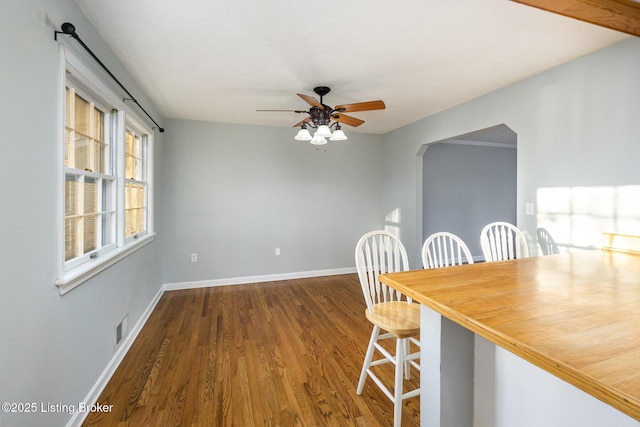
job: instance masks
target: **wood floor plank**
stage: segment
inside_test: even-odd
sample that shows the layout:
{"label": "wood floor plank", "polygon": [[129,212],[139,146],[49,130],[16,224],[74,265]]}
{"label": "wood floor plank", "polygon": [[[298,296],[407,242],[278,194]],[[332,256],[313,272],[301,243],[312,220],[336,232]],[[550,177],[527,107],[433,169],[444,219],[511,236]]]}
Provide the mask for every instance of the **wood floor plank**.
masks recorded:
{"label": "wood floor plank", "polygon": [[[372,327],[364,315],[365,306],[357,275],[335,276],[166,292],[98,400],[102,404],[114,405],[112,413],[91,413],[85,421],[84,426],[310,426],[360,426],[375,427],[392,425],[393,405],[371,380],[367,381],[362,396],[356,396],[355,390]],[[419,398],[405,401],[403,408],[403,426],[419,426]],[[376,367],[386,384],[393,384],[393,366]],[[419,373],[413,372],[409,387],[419,384]]]}

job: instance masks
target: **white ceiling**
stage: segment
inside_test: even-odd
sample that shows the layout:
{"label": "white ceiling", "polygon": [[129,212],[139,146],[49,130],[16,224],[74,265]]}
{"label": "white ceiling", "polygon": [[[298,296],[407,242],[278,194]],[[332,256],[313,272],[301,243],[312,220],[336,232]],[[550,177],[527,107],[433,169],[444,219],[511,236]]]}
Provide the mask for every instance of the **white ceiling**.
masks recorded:
{"label": "white ceiling", "polygon": [[[272,0],[268,1],[250,0],[76,0],[102,37],[137,81],[163,117],[234,123],[291,126],[306,116],[284,112],[256,112],[257,109],[307,109],[308,105],[295,93],[313,94],[314,86],[325,85],[333,89],[323,100],[329,106],[380,99],[385,101],[387,110],[349,113],[367,122],[356,129],[345,126],[345,131],[385,133],[629,37],[620,33],[505,0],[405,0],[394,2],[378,0]],[[78,34],[82,39],[83,29],[76,24]]]}

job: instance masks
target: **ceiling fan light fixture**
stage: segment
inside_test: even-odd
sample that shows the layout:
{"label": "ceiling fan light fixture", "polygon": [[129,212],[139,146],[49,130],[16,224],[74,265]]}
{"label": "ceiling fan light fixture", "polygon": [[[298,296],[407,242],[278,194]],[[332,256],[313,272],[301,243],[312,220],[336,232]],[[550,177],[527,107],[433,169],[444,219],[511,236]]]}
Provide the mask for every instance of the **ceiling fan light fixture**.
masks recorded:
{"label": "ceiling fan light fixture", "polygon": [[[327,144],[326,137],[333,141],[339,141],[348,139],[344,132],[340,129],[340,123],[355,127],[362,125],[365,121],[343,113],[376,110],[381,110],[386,108],[385,103],[381,100],[338,105],[334,108],[323,103],[323,97],[329,93],[331,89],[325,86],[317,86],[312,90],[321,97],[319,101],[312,96],[299,93],[297,95],[305,101],[311,107],[307,110],[256,110],[259,111],[279,111],[300,113],[304,113],[308,115],[305,119],[292,126],[295,128],[301,127],[294,138],[295,140],[308,141],[315,145],[322,145]],[[307,129],[307,123],[311,128],[316,129],[313,138]],[[331,129],[334,128],[333,135]]]}
{"label": "ceiling fan light fixture", "polygon": [[317,132],[316,133],[310,141],[311,144],[316,145],[323,145],[327,144],[327,139],[326,141],[325,137],[319,136]]}
{"label": "ceiling fan light fixture", "polygon": [[313,138],[309,132],[306,128],[307,127],[304,127],[300,129],[295,137],[296,140],[303,141],[309,141]]}
{"label": "ceiling fan light fixture", "polygon": [[318,126],[316,133],[315,131],[315,136],[319,136],[324,138],[332,136],[330,128],[326,125],[322,125]]}
{"label": "ceiling fan light fixture", "polygon": [[346,140],[348,139],[343,130],[339,128],[337,128],[333,133],[331,137],[330,138],[331,141],[339,141]]}

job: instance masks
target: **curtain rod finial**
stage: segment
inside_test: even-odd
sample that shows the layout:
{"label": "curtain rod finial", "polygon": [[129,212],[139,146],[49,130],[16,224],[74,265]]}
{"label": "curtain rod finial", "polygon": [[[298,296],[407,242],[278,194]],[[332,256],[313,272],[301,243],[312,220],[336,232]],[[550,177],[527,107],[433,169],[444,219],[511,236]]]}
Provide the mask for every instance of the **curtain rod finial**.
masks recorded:
{"label": "curtain rod finial", "polygon": [[61,29],[63,33],[68,34],[74,36],[76,36],[75,27],[74,25],[68,22],[66,22],[62,24]]}

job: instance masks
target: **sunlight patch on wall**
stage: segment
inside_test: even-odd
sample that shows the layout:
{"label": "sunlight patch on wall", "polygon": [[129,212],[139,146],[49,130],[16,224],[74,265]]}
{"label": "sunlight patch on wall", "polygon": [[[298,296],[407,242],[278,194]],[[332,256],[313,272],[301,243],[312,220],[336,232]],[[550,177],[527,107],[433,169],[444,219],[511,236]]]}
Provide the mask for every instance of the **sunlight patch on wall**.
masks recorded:
{"label": "sunlight patch on wall", "polygon": [[541,188],[537,190],[537,227],[545,227],[554,238],[562,253],[576,249],[595,249],[601,246],[603,232],[625,234],[640,235],[640,185],[619,186],[573,187],[561,187]]}
{"label": "sunlight patch on wall", "polygon": [[401,213],[400,208],[397,208],[387,214],[385,218],[385,230],[393,234],[399,238],[401,238],[400,233],[400,229]]}

